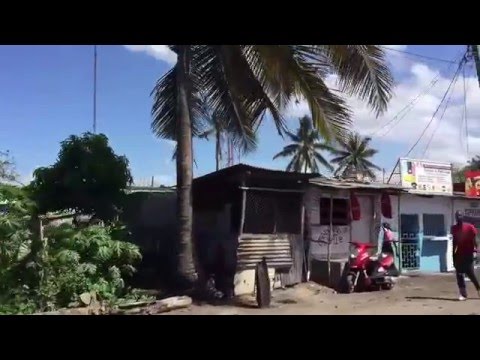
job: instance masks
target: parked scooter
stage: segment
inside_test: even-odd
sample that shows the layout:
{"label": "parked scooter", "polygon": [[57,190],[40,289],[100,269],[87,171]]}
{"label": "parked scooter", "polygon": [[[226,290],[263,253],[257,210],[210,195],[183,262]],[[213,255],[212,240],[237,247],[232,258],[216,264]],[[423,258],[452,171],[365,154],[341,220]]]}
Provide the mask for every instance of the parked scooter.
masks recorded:
{"label": "parked scooter", "polygon": [[385,290],[391,290],[394,286],[395,282],[395,278],[400,275],[395,265],[395,256],[394,247],[397,251],[397,241],[394,240],[392,230],[387,222],[382,225],[384,236],[381,252],[378,256],[371,256],[368,251],[377,247],[377,244],[350,242],[356,252],[356,255],[353,251],[349,259],[348,266],[344,280],[344,292],[351,293],[358,291]]}

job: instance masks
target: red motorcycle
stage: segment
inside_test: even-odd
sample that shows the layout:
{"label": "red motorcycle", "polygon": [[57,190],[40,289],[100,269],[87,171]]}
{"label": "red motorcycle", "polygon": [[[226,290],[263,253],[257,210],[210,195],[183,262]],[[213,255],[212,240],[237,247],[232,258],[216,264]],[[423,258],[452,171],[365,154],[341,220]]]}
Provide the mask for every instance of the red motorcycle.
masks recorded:
{"label": "red motorcycle", "polygon": [[393,236],[389,227],[386,223],[384,226],[384,239],[381,252],[379,256],[371,256],[369,250],[377,248],[376,244],[352,242],[350,243],[354,248],[349,259],[344,280],[344,292],[351,293],[358,291],[385,290],[391,290],[394,286],[395,282],[395,278],[400,275],[395,265],[394,250],[397,241],[393,240]]}

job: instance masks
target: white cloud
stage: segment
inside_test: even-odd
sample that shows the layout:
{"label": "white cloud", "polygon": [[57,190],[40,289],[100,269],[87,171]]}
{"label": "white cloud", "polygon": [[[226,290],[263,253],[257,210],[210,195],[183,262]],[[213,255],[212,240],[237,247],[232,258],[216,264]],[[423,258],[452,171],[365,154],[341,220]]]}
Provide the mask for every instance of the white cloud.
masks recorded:
{"label": "white cloud", "polygon": [[177,55],[173,51],[169,49],[167,45],[124,45],[124,47],[131,51],[136,52],[144,52],[149,55],[157,59],[165,62],[169,64],[175,64],[177,60]]}
{"label": "white cloud", "polygon": [[[407,112],[405,116],[394,126],[395,122],[376,133],[374,132],[386,124],[417,96],[425,91],[438,73],[434,68],[419,62],[411,62],[408,67],[409,73],[407,78],[396,85],[387,113],[377,119],[370,109],[359,99],[350,97],[346,99],[353,111],[355,128],[363,135],[373,135],[374,139],[382,140],[382,145],[395,144],[401,145],[404,153],[394,155],[397,157],[404,156],[408,150],[416,141],[431,119],[443,96],[451,80],[451,75],[445,76],[440,76],[436,84],[427,94],[422,96],[411,110]],[[462,125],[463,107],[463,82],[460,77],[453,89],[450,103],[441,122],[440,121],[445,103],[442,106],[420,142],[410,156],[435,160],[463,163],[470,157],[480,152],[480,90],[476,77],[472,76],[466,79],[467,87],[467,103],[469,130],[469,157],[466,152],[465,129]],[[297,117],[309,113],[308,105],[304,102],[290,108],[288,115]],[[335,78],[327,78],[327,84],[332,87],[336,86]],[[424,151],[431,137],[432,139],[426,153]]]}

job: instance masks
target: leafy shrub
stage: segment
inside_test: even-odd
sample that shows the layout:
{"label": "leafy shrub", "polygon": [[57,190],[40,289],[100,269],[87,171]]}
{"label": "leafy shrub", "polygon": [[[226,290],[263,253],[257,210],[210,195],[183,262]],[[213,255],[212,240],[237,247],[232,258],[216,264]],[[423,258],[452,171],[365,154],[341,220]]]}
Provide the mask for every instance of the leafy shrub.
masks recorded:
{"label": "leafy shrub", "polygon": [[112,300],[123,295],[125,291],[125,277],[131,276],[135,271],[134,264],[142,258],[137,246],[125,241],[121,241],[121,231],[116,227],[106,227],[94,226],[81,229],[77,229],[68,224],[63,224],[58,227],[47,228],[45,232],[46,242],[42,264],[44,278],[41,281],[39,288],[42,292],[38,294],[42,302],[42,307],[49,308],[51,303],[61,307],[67,306],[71,302],[77,301],[80,294],[93,291],[103,300]]}
{"label": "leafy shrub", "polygon": [[76,228],[68,224],[63,224],[57,227],[45,227],[43,244],[35,232],[33,217],[34,208],[26,195],[15,188],[0,186],[0,199],[8,205],[0,215],[0,313],[29,313],[40,310],[45,311],[67,306],[72,302],[78,301],[81,293],[94,291],[99,299],[112,301],[126,294],[125,279],[136,271],[134,266],[141,258],[139,247],[127,241],[128,237],[124,227],[114,225],[107,227],[93,226],[85,228]]}

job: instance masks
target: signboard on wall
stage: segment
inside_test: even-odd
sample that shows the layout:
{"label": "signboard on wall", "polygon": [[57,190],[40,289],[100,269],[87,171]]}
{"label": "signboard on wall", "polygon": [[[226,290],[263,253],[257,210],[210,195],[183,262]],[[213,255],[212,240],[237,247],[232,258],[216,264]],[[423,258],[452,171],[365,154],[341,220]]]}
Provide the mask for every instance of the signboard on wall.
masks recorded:
{"label": "signboard on wall", "polygon": [[408,159],[402,158],[400,161],[400,165],[401,183],[402,187],[419,193],[442,194],[453,194],[452,167],[450,163],[434,162],[432,161]]}
{"label": "signboard on wall", "polygon": [[480,171],[466,171],[465,174],[465,195],[469,197],[479,197],[480,199]]}

